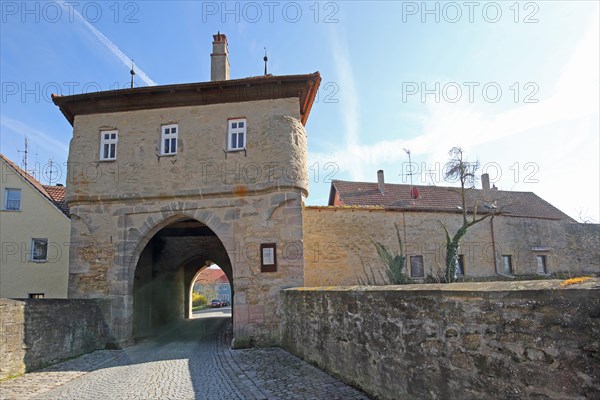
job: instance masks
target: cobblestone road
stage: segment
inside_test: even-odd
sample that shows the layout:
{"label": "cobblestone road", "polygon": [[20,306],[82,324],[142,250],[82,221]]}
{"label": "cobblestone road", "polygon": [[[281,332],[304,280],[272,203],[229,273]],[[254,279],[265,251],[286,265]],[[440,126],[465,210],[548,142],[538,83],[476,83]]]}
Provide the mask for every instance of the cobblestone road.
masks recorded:
{"label": "cobblestone road", "polygon": [[27,400],[99,399],[103,400],[126,399],[296,399],[369,399],[365,395],[281,349],[229,350],[225,328],[229,318],[204,318],[190,321],[153,339],[122,350],[100,350],[82,357],[13,379],[0,382],[0,399]]}

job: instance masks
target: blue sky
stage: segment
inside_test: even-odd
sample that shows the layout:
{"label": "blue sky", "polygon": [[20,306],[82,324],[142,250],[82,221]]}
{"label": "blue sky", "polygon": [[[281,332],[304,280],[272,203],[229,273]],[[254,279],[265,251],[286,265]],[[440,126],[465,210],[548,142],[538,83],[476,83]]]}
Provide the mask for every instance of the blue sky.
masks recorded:
{"label": "blue sky", "polygon": [[[311,168],[309,204],[326,204],[331,178],[375,182],[377,169],[385,169],[386,182],[407,183],[412,169],[414,183],[445,185],[440,173],[450,147],[461,145],[470,159],[478,159],[497,187],[506,190],[533,191],[568,214],[600,221],[599,64],[599,9],[596,1],[476,2],[285,2],[216,2],[174,1],[38,2],[2,1],[0,47],[1,114],[1,152],[20,164],[25,136],[30,140],[30,161],[45,184],[48,159],[59,165],[63,182],[72,128],[50,100],[50,93],[70,94],[128,86],[129,77],[128,59],[135,59],[137,86],[209,81],[212,34],[220,31],[228,36],[232,79],[263,74],[263,47],[269,49],[269,72],[278,75],[320,72],[324,81],[307,125]],[[413,165],[409,165],[403,147],[411,150]]]}

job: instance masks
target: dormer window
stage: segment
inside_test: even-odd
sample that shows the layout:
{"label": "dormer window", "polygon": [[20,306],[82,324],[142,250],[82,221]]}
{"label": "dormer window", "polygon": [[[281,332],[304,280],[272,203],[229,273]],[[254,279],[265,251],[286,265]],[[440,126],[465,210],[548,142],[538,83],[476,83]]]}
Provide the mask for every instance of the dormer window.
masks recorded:
{"label": "dormer window", "polygon": [[238,119],[230,119],[228,122],[228,150],[231,151],[243,150],[246,146],[246,128],[247,126],[245,117]]}
{"label": "dormer window", "polygon": [[116,155],[118,139],[118,131],[101,131],[100,152],[100,160],[116,160]]}
{"label": "dormer window", "polygon": [[161,135],[161,155],[172,155],[177,154],[178,125],[174,124],[172,125],[166,125],[161,127],[162,134]]}

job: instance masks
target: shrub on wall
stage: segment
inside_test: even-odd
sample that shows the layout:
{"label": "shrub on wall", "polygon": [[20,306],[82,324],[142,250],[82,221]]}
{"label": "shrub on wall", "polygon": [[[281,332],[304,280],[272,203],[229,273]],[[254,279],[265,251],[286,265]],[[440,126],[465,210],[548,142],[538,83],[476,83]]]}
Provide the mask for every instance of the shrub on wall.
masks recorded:
{"label": "shrub on wall", "polygon": [[[378,256],[383,265],[386,276],[383,277],[386,284],[398,285],[412,283],[406,272],[406,258],[402,250],[402,244],[400,232],[398,225],[394,224],[396,231],[399,248],[399,252],[391,252],[386,246],[379,242],[373,242]],[[358,278],[360,284],[375,285],[377,284],[377,280],[371,267],[371,276],[367,272],[364,263],[361,258],[361,261],[365,275],[365,279]]]}

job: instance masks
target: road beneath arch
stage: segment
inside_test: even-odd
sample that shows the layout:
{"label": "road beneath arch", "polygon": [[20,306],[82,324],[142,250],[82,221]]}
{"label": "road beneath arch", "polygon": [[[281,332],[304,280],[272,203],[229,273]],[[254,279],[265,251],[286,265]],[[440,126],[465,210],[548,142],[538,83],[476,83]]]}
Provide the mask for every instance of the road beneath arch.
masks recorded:
{"label": "road beneath arch", "polygon": [[58,365],[12,379],[0,382],[0,399],[34,399],[38,400],[95,399],[103,400],[114,399],[203,399],[369,399],[365,395],[281,349],[273,348],[268,349],[234,350],[229,349],[230,336],[227,332],[231,320],[226,316],[205,316],[201,318],[189,320],[165,330],[155,337],[123,350],[101,350]]}

